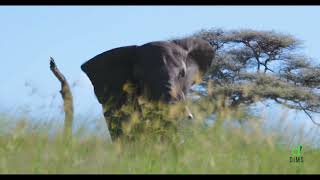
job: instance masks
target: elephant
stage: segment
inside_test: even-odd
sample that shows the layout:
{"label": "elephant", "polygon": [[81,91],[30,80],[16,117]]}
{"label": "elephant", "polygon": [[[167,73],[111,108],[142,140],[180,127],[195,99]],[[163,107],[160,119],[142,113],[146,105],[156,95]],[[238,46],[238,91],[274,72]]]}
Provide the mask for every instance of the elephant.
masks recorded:
{"label": "elephant", "polygon": [[[210,66],[215,53],[215,48],[206,41],[199,38],[181,38],[164,41],[155,41],[139,45],[133,45],[120,47],[109,50],[95,56],[81,65],[82,70],[90,80],[94,88],[94,92],[97,99],[104,109],[103,113],[107,124],[112,141],[114,141],[122,136],[121,122],[111,118],[112,114],[124,104],[129,98],[128,93],[124,89],[125,84],[129,83],[136,87],[134,91],[137,97],[142,95],[146,96],[149,101],[159,101],[170,104],[186,100],[186,96],[192,85],[199,83]],[[187,117],[194,118],[188,107],[185,107]]]}

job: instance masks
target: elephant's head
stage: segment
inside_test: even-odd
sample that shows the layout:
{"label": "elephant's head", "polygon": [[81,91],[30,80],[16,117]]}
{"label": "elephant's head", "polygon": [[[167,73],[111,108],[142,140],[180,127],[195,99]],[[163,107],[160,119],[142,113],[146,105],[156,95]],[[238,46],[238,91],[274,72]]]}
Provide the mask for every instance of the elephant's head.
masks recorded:
{"label": "elephant's head", "polygon": [[152,42],[139,46],[132,46],[122,47],[110,50],[98,55],[81,66],[82,70],[87,74],[94,87],[95,93],[100,103],[103,104],[110,100],[109,98],[113,96],[113,102],[115,106],[121,106],[127,97],[122,87],[129,82],[135,86],[135,92],[139,95],[145,95],[151,100],[161,100],[168,103],[172,103],[176,101],[184,100],[187,92],[191,86],[199,80],[209,67],[214,55],[214,50],[207,41],[195,38],[187,38],[178,40],[166,41],[160,41]]}

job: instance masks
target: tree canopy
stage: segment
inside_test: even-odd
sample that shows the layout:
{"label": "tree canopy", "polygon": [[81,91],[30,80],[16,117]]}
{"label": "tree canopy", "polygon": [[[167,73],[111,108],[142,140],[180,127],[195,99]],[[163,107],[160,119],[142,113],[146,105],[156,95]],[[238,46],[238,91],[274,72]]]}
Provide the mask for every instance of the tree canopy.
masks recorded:
{"label": "tree canopy", "polygon": [[221,96],[225,97],[226,105],[233,107],[237,107],[240,105],[244,105],[248,106],[256,102],[260,101],[272,100],[289,108],[301,110],[307,114],[314,124],[320,125],[320,124],[313,120],[312,113],[320,113],[320,65],[301,52],[303,42],[291,35],[272,31],[261,31],[249,29],[235,30],[210,29],[208,30],[201,30],[192,35],[194,37],[199,37],[208,41],[216,50],[216,54],[209,71],[206,76],[202,85],[208,88],[208,96],[214,99]]}

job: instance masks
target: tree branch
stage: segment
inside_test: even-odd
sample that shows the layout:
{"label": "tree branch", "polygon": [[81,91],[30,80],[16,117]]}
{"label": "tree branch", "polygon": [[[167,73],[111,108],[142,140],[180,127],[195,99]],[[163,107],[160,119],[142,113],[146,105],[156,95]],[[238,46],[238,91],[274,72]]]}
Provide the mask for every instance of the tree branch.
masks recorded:
{"label": "tree branch", "polygon": [[289,109],[294,109],[303,110],[304,112],[310,119],[315,125],[320,126],[320,123],[319,123],[315,121],[314,120],[310,114],[307,110],[307,108],[303,107],[300,102],[297,102],[299,106],[299,107],[287,104],[278,100],[277,98],[274,98],[275,101],[280,104],[285,106],[286,107],[291,108]]}
{"label": "tree branch", "polygon": [[301,104],[299,101],[299,105],[300,107],[311,120],[315,125],[320,126],[320,123],[317,122],[313,120],[312,116],[310,115],[304,107],[303,108]]}

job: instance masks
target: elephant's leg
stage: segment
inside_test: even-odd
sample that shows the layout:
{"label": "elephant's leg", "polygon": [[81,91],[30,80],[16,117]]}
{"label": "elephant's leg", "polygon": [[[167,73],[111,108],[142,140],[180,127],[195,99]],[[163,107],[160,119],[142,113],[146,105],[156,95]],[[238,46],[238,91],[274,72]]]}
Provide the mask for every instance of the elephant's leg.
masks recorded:
{"label": "elephant's leg", "polygon": [[121,136],[122,132],[121,127],[121,123],[120,118],[115,115],[115,114],[119,108],[117,106],[113,106],[115,105],[115,102],[110,101],[109,103],[105,103],[103,106],[103,110],[105,121],[106,119],[107,126],[111,139],[113,142],[115,141]]}
{"label": "elephant's leg", "polygon": [[117,140],[123,133],[122,132],[121,126],[121,122],[118,118],[114,117],[109,113],[105,112],[104,115],[104,117],[106,121],[108,129],[111,139],[113,142]]}
{"label": "elephant's leg", "polygon": [[[130,123],[130,117],[131,113],[123,112],[121,108],[123,107],[121,103],[117,102],[119,103],[114,103],[112,107],[110,106],[105,105],[104,108],[104,115],[112,141],[115,141],[121,137],[122,138],[126,138],[124,139],[129,140],[133,138],[131,134],[127,134],[123,131],[123,127],[122,126],[127,123]],[[135,111],[136,110],[141,113],[142,111],[136,99],[133,98],[129,100],[129,104],[133,106]]]}
{"label": "elephant's leg", "polygon": [[[122,135],[121,118],[119,115],[118,111],[121,109],[121,105],[119,101],[119,98],[110,98],[109,100],[102,105],[104,115],[105,121],[106,119],[107,126],[111,139],[113,142],[117,140]],[[117,97],[119,96],[113,95],[109,95],[112,97]]]}
{"label": "elephant's leg", "polygon": [[118,117],[114,117],[111,115],[106,114],[108,113],[104,113],[105,121],[106,119],[108,129],[111,139],[113,142],[117,140],[123,133],[122,132],[121,122]]}

